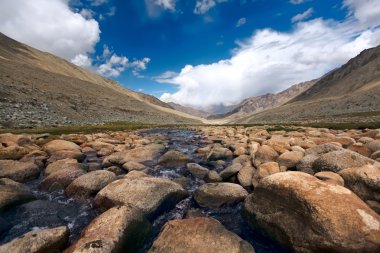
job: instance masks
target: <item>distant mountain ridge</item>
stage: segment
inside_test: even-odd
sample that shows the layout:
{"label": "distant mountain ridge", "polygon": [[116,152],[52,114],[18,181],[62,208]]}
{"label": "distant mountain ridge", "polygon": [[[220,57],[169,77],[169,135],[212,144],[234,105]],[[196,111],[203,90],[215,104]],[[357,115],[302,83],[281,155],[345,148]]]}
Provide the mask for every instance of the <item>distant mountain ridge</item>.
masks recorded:
{"label": "distant mountain ridge", "polygon": [[161,124],[202,123],[200,118],[174,110],[167,104],[152,96],[128,90],[116,82],[79,67],[65,60],[51,54],[43,52],[18,42],[0,33],[0,128],[29,127],[75,124],[95,124],[120,121],[127,122]]}
{"label": "distant mountain ridge", "polygon": [[170,102],[169,101],[168,105],[178,111],[186,113],[192,115],[204,118],[207,118],[210,114],[204,111],[200,110],[194,108],[181,105],[176,103]]}

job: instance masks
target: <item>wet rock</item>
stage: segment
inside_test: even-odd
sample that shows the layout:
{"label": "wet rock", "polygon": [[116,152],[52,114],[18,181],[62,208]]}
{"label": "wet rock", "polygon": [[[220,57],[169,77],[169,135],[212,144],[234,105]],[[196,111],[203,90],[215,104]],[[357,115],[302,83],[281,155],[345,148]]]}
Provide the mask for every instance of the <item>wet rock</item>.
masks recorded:
{"label": "wet rock", "polygon": [[10,242],[0,246],[0,252],[3,253],[13,252],[14,253],[23,253],[27,252],[40,253],[57,253],[61,252],[67,243],[69,238],[69,229],[65,226],[55,228],[47,229],[31,231],[17,238]]}
{"label": "wet rock", "polygon": [[257,167],[261,164],[265,163],[270,162],[276,161],[279,156],[277,152],[271,147],[267,145],[264,145],[260,147],[255,156],[254,163]]}
{"label": "wet rock", "polygon": [[237,179],[240,185],[241,185],[244,187],[248,187],[252,186],[252,180],[254,173],[254,169],[253,167],[249,165],[244,165],[240,170],[237,175]]}
{"label": "wet rock", "polygon": [[160,154],[163,149],[163,145],[159,144],[152,144],[145,146],[132,149],[133,150],[118,152],[114,153],[104,159],[103,164],[105,167],[109,167],[113,165],[117,165],[121,166],[126,163],[130,161],[132,161],[142,163],[150,161],[156,161]]}
{"label": "wet rock", "polygon": [[368,143],[367,145],[369,149],[373,152],[379,151],[380,149],[380,140],[375,140],[373,141]]}
{"label": "wet rock", "polygon": [[145,171],[149,168],[144,165],[140,163],[132,161],[130,161],[122,165],[122,168],[127,171],[130,172],[135,170],[140,171]]}
{"label": "wet rock", "polygon": [[255,189],[253,194],[249,195],[244,203],[245,215],[250,223],[254,224],[258,223],[267,233],[282,243],[291,246],[295,252],[377,252],[380,248],[380,217],[359,198],[349,190],[341,186],[328,184],[310,175],[300,172],[284,172],[272,175],[263,179]]}
{"label": "wet rock", "polygon": [[19,183],[7,178],[1,178],[0,181],[0,211],[4,211],[4,210],[13,206],[27,202],[35,199],[35,198],[32,193],[27,187],[20,183]]}
{"label": "wet rock", "polygon": [[247,242],[241,239],[240,237],[224,228],[217,220],[210,218],[192,218],[194,219],[172,220],[166,223],[149,251],[151,253],[166,253],[168,252],[177,253],[193,252],[200,253],[216,252],[221,253],[242,253],[255,252],[252,246]]}
{"label": "wet rock", "polygon": [[207,160],[209,161],[222,160],[227,159],[231,159],[233,155],[232,151],[226,148],[218,146],[214,146],[210,151],[207,156]]}
{"label": "wet rock", "polygon": [[289,151],[291,152],[286,152],[280,155],[277,161],[278,162],[280,166],[284,166],[288,168],[293,168],[301,161],[304,156],[304,153],[299,151]]}
{"label": "wet rock", "polygon": [[84,198],[96,195],[100,190],[116,179],[116,175],[111,172],[103,170],[95,171],[83,175],[75,179],[66,189],[66,194],[71,197],[80,197]]}
{"label": "wet rock", "polygon": [[19,182],[26,182],[30,180],[34,179],[38,177],[40,173],[40,168],[35,164],[31,162],[22,162],[10,160],[0,160],[0,177],[5,177],[13,180]]}
{"label": "wet rock", "polygon": [[188,171],[195,177],[199,179],[204,179],[205,177],[209,172],[209,170],[207,168],[203,167],[198,164],[194,163],[188,163],[187,166]]}
{"label": "wet rock", "polygon": [[76,144],[72,142],[63,140],[54,140],[47,143],[43,146],[44,151],[48,153],[49,154],[53,154],[54,152],[66,150],[67,151],[80,151],[80,147]]}
{"label": "wet rock", "polygon": [[210,170],[207,175],[206,175],[204,179],[206,181],[204,182],[211,183],[222,182],[223,180],[223,179],[216,171],[212,170]]}
{"label": "wet rock", "polygon": [[220,176],[224,179],[222,180],[226,180],[232,177],[238,173],[241,169],[243,166],[239,163],[235,163],[231,165],[227,167],[227,168],[220,172]]}
{"label": "wet rock", "polygon": [[371,200],[380,201],[380,169],[371,165],[366,165],[366,166],[350,168],[339,171],[339,175],[343,177],[345,182],[345,186],[357,194],[357,195],[364,200]]}
{"label": "wet rock", "polygon": [[160,165],[164,167],[174,168],[177,167],[182,167],[186,165],[187,163],[191,161],[191,159],[186,155],[181,152],[174,150],[170,150],[167,152],[159,158],[158,163]]}
{"label": "wet rock", "polygon": [[16,146],[9,146],[4,148],[0,146],[0,160],[18,160],[20,159],[27,154],[28,154],[29,150],[27,148],[14,145]]}
{"label": "wet rock", "polygon": [[77,178],[85,174],[85,171],[78,169],[75,169],[71,170],[63,170],[55,172],[51,174],[47,177],[43,179],[39,186],[41,190],[50,191],[54,191],[64,189],[70,184]]}
{"label": "wet rock", "polygon": [[233,204],[244,200],[248,193],[243,187],[237,184],[231,183],[208,183],[201,186],[195,191],[194,198],[200,206],[212,208],[219,207],[225,204]]}
{"label": "wet rock", "polygon": [[339,174],[329,171],[323,171],[316,173],[314,176],[319,179],[325,182],[326,183],[336,185],[344,186],[344,180]]}
{"label": "wet rock", "polygon": [[84,160],[85,156],[82,152],[78,151],[65,150],[61,150],[53,153],[47,161],[49,164],[59,160],[66,159],[74,159],[78,161],[78,162],[82,162]]}
{"label": "wet rock", "polygon": [[194,218],[207,217],[207,215],[199,209],[191,209],[187,211],[184,217],[184,219],[190,219]]}
{"label": "wet rock", "polygon": [[358,167],[363,166],[367,164],[373,164],[375,161],[361,155],[355,152],[343,149],[343,150],[334,151],[321,155],[318,159],[313,162],[312,168],[315,172],[326,171],[338,172],[344,169],[352,167]]}
{"label": "wet rock", "polygon": [[85,164],[78,163],[78,161],[74,159],[62,159],[64,160],[59,160],[48,165],[45,170],[44,173],[44,175],[45,177],[50,175],[56,172],[66,170],[86,170],[87,166],[83,165]]}
{"label": "wet rock", "polygon": [[96,218],[86,227],[78,241],[65,251],[65,253],[96,253],[112,253],[137,252],[144,242],[150,231],[151,227],[150,223],[143,215],[140,210],[130,205],[122,205],[124,206],[114,207],[103,213]]}
{"label": "wet rock", "polygon": [[97,195],[95,199],[95,203],[105,208],[108,208],[117,205],[131,204],[141,209],[148,217],[152,217],[172,207],[181,200],[188,196],[187,192],[178,184],[166,179],[143,176],[128,178],[128,174],[127,176],[111,183],[101,190]]}

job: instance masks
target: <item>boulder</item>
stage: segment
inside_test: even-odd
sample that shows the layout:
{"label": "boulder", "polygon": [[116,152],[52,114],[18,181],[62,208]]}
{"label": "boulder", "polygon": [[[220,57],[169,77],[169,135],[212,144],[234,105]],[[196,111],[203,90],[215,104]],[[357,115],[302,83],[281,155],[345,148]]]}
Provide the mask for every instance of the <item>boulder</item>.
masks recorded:
{"label": "boulder", "polygon": [[330,184],[344,186],[344,180],[339,174],[329,171],[323,171],[316,173],[314,176],[319,179],[325,182]]}
{"label": "boulder", "polygon": [[10,160],[0,160],[0,178],[3,177],[11,179],[18,182],[26,182],[35,179],[39,176],[40,172],[40,168],[35,164],[31,162],[22,162]]}
{"label": "boulder", "polygon": [[301,160],[296,166],[296,170],[313,175],[314,173],[312,166],[313,166],[314,160],[315,162],[318,158],[318,156],[316,155],[311,154],[304,156]]}
{"label": "boulder", "polygon": [[323,171],[327,171],[338,172],[344,169],[352,167],[359,167],[363,166],[367,164],[373,164],[375,161],[359,154],[355,152],[344,149],[341,150],[333,151],[322,155],[317,159],[313,162],[312,167],[313,171],[318,172]]}
{"label": "boulder", "polygon": [[280,242],[289,246],[296,252],[380,252],[380,216],[372,210],[358,197],[348,189],[341,186],[328,184],[306,173],[292,171],[274,174],[263,179],[255,189],[253,194],[249,195],[245,201],[244,212],[249,223],[261,226],[268,234]]}
{"label": "boulder", "polygon": [[114,153],[108,156],[104,159],[103,164],[105,167],[109,167],[113,165],[117,165],[121,166],[126,163],[130,161],[139,162],[139,163],[143,163],[151,161],[156,161],[164,147],[160,144],[151,144],[149,145],[135,148],[128,151],[123,151]]}
{"label": "boulder", "polygon": [[95,199],[95,203],[105,208],[109,208],[118,205],[131,204],[141,209],[149,218],[157,215],[166,210],[171,208],[181,200],[188,196],[187,192],[178,184],[167,179],[144,176],[132,177],[128,177],[128,173],[127,176],[111,183],[101,190],[97,195]]}
{"label": "boulder", "polygon": [[188,171],[195,177],[199,179],[204,179],[205,177],[209,172],[209,170],[207,168],[203,167],[198,164],[194,163],[188,163],[187,166]]}
{"label": "boulder", "polygon": [[35,199],[35,198],[30,190],[25,186],[23,184],[19,183],[7,178],[1,178],[0,181],[0,212],[5,210],[6,209],[16,205],[24,203]]}
{"label": "boulder", "polygon": [[124,205],[122,206],[112,208],[95,218],[83,231],[78,241],[65,251],[65,253],[93,253],[97,252],[102,253],[113,253],[134,252],[138,252],[140,248],[143,244],[151,229],[151,226],[149,222],[142,214],[140,210],[130,205]]}
{"label": "boulder", "polygon": [[209,161],[214,161],[218,160],[231,159],[233,155],[232,151],[226,148],[217,146],[215,148],[214,146],[208,154],[207,157],[208,162]]}
{"label": "boulder", "polygon": [[256,153],[254,160],[254,164],[255,164],[257,168],[259,165],[264,163],[276,161],[279,156],[277,152],[271,147],[267,145],[262,145]]}
{"label": "boulder", "polygon": [[68,196],[73,197],[71,196],[84,198],[96,195],[103,188],[116,179],[116,175],[111,172],[103,170],[96,171],[90,172],[81,176],[77,178],[67,187],[65,191]]}
{"label": "boulder", "polygon": [[310,155],[318,156],[320,155],[334,151],[341,150],[341,149],[339,146],[331,144],[321,144],[316,146],[315,146],[311,148],[305,150],[305,156]]}
{"label": "boulder", "polygon": [[255,171],[253,167],[249,165],[246,165],[241,168],[237,175],[238,183],[244,187],[248,187],[252,186],[252,179]]}
{"label": "boulder", "polygon": [[53,154],[54,152],[66,150],[69,151],[80,151],[80,146],[72,142],[64,140],[52,140],[44,145],[43,147],[44,151],[48,153],[49,154]]}
{"label": "boulder", "polygon": [[71,150],[61,150],[53,153],[47,161],[49,164],[56,161],[64,159],[74,159],[78,161],[78,162],[82,162],[85,158],[85,156],[81,151]]}
{"label": "boulder", "polygon": [[231,183],[208,183],[201,186],[195,191],[194,198],[199,205],[203,207],[213,208],[218,207],[225,204],[232,204],[237,203],[244,200],[249,193],[241,186],[237,184]]}
{"label": "boulder", "polygon": [[224,253],[255,253],[254,248],[248,243],[232,232],[228,231],[224,226],[214,219],[201,217],[202,218],[195,218],[179,220],[173,220],[169,221],[165,224],[157,238],[148,252],[151,253],[186,253],[190,252],[197,253],[207,253],[211,252]]}
{"label": "boulder", "polygon": [[291,152],[286,152],[280,155],[278,159],[277,160],[280,166],[284,166],[288,168],[293,168],[301,161],[304,156],[304,153],[299,151],[289,151]]}
{"label": "boulder", "polygon": [[360,167],[348,168],[340,171],[339,174],[344,179],[345,183],[345,187],[349,188],[351,191],[355,192],[358,196],[364,200],[371,200],[380,201],[380,169],[371,165],[367,165]]}
{"label": "boulder", "polygon": [[370,159],[376,160],[380,159],[380,150],[378,151],[377,151],[371,154],[373,155],[369,156],[372,158]]}
{"label": "boulder", "polygon": [[61,226],[61,227],[31,231],[15,239],[8,243],[4,244],[0,246],[0,253],[6,253],[10,252],[15,253],[24,253],[28,252],[39,253],[58,253],[62,252],[68,241],[69,237],[69,229],[65,226]]}
{"label": "boulder", "polygon": [[362,143],[358,142],[359,143],[356,143],[352,145],[347,148],[348,149],[352,151],[356,152],[364,156],[369,157],[371,156],[371,152],[367,146]]}
{"label": "boulder", "polygon": [[79,164],[77,160],[73,159],[62,159],[64,160],[59,160],[54,162],[50,164],[45,168],[44,175],[45,177],[50,175],[56,172],[66,170],[86,170],[86,165],[80,163]]}
{"label": "boulder", "polygon": [[379,151],[380,149],[380,140],[375,140],[373,141],[368,143],[367,145],[369,149],[373,152]]}
{"label": "boulder", "polygon": [[148,169],[149,168],[144,165],[140,163],[132,161],[130,161],[122,165],[122,168],[127,171],[130,172],[135,170],[140,171],[144,171]]}
{"label": "boulder", "polygon": [[160,165],[164,167],[174,168],[177,167],[182,167],[186,165],[187,163],[191,161],[190,157],[189,157],[181,152],[174,150],[169,150],[163,155],[159,158],[158,163]]}
{"label": "boulder", "polygon": [[216,171],[212,170],[210,170],[207,175],[206,175],[204,179],[205,181],[205,182],[209,183],[222,182],[223,180],[223,179]]}
{"label": "boulder", "polygon": [[47,177],[43,179],[39,186],[41,190],[50,191],[63,190],[69,185],[77,178],[87,173],[83,170],[78,169],[74,169],[72,170],[63,170],[55,172],[51,174]]}
{"label": "boulder", "polygon": [[258,169],[256,175],[255,173],[255,177],[261,180],[261,179],[273,174],[281,172],[279,164],[276,162],[266,162],[268,163],[261,164]]}
{"label": "boulder", "polygon": [[14,145],[16,146],[12,146],[4,147],[4,148],[0,146],[0,160],[18,160],[20,159],[27,154],[28,154],[29,150],[27,148],[18,146],[19,145]]}
{"label": "boulder", "polygon": [[220,172],[220,175],[223,180],[226,180],[232,177],[238,173],[241,169],[243,166],[239,163],[233,163],[233,164],[227,167],[227,168]]}

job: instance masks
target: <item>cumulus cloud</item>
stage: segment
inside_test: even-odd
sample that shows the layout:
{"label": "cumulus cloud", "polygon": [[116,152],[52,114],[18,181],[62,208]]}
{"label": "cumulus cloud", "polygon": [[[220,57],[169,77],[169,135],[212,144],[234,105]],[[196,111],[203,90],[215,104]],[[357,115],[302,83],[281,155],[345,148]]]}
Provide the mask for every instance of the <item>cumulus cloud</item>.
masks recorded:
{"label": "cumulus cloud", "polygon": [[219,3],[227,2],[229,0],[198,0],[196,3],[196,5],[194,11],[195,14],[204,14],[208,12],[208,11],[214,7]]}
{"label": "cumulus cloud", "polygon": [[305,11],[305,12],[297,14],[298,15],[293,16],[291,20],[292,22],[293,23],[305,20],[311,17],[314,11],[314,9],[312,8],[310,8]]}
{"label": "cumulus cloud", "polygon": [[[146,57],[142,59],[135,59],[131,61],[125,56],[118,55],[111,50],[105,45],[103,49],[103,53],[101,57],[98,57],[96,65],[91,65],[91,60],[87,61],[85,57],[79,57],[74,63],[80,66],[89,68],[93,69],[103,76],[117,78],[120,74],[128,69],[131,69],[133,75],[140,78],[144,77],[140,73],[141,71],[146,70],[147,66],[151,59]],[[81,65],[83,63],[86,65]],[[90,62],[90,65],[87,64]]]}
{"label": "cumulus cloud", "polygon": [[162,8],[167,9],[173,11],[175,11],[176,5],[176,0],[155,0],[155,4],[162,7]]}
{"label": "cumulus cloud", "polygon": [[[316,19],[305,22],[299,22],[294,25],[294,29],[290,32],[281,32],[270,29],[264,29],[256,31],[251,38],[238,43],[238,47],[234,50],[231,58],[223,60],[210,64],[204,64],[195,66],[187,65],[175,76],[159,81],[179,86],[179,90],[173,94],[166,93],[161,96],[162,100],[195,106],[200,108],[223,103],[227,105],[236,103],[247,97],[260,95],[269,92],[277,92],[285,89],[293,84],[317,78],[329,71],[339,66],[366,48],[377,46],[380,42],[380,30],[378,21],[375,14],[372,10],[377,10],[376,14],[380,17],[380,10],[372,0],[372,7],[358,1],[348,0],[345,5],[351,9],[351,13],[342,23],[332,20]],[[362,8],[368,10],[362,12]]]}
{"label": "cumulus cloud", "polygon": [[80,14],[74,12],[69,8],[67,0],[36,0],[32,1],[28,0],[13,0],[11,1],[0,1],[0,31],[6,35],[41,50],[49,52],[69,60],[76,58],[80,54],[84,54],[92,52],[100,37],[100,31],[98,22],[90,17],[90,13],[85,14],[87,18]]}
{"label": "cumulus cloud", "polygon": [[246,24],[246,18],[241,18],[237,21],[236,26],[237,27],[239,27],[245,24]]}

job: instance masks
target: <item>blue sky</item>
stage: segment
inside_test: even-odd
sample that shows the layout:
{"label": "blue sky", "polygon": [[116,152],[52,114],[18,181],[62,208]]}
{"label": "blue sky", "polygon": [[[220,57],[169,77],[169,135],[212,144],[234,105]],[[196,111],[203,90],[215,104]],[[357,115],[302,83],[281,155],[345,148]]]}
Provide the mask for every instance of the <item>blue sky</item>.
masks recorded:
{"label": "blue sky", "polygon": [[172,101],[201,108],[217,104],[234,104],[247,97],[284,90],[293,84],[319,77],[328,71],[341,65],[364,49],[378,45],[380,41],[380,9],[378,0],[127,0],[14,0],[0,2],[0,31],[13,38],[42,50],[50,52],[107,77],[116,80],[127,88],[154,95],[165,101]]}

